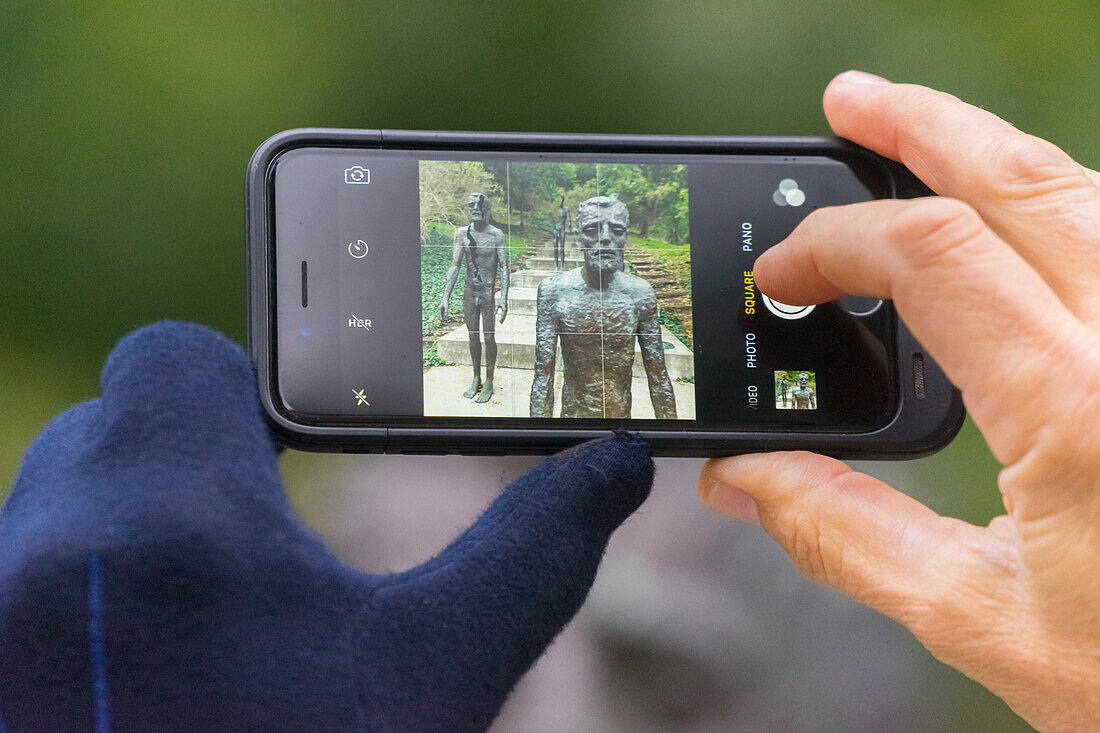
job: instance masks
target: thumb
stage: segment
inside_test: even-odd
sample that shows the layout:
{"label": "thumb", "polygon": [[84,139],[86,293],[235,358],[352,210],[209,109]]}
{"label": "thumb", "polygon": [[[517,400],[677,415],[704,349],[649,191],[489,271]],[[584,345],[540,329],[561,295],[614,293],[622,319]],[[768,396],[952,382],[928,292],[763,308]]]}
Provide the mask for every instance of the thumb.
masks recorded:
{"label": "thumb", "polygon": [[[122,494],[140,486],[140,496],[155,504],[154,495],[205,492],[220,504],[246,493],[276,506],[282,514],[284,502],[276,464],[276,449],[264,422],[251,361],[233,342],[211,329],[192,323],[162,322],[138,329],[120,340],[109,356],[101,373],[102,397],[73,407],[51,422],[28,449],[12,490],[12,511],[25,493],[63,485],[70,494],[83,487],[103,501],[103,489],[95,490],[95,481],[113,486]],[[220,486],[247,487],[248,491],[219,495]]]}
{"label": "thumb", "polygon": [[99,430],[102,441],[123,441],[137,451],[155,447],[185,448],[207,459],[212,448],[236,454],[238,460],[256,457],[257,449],[266,454],[271,445],[262,415],[252,363],[236,344],[210,328],[192,323],[164,321],[139,329],[120,340],[109,356],[101,374],[103,420]]}
{"label": "thumb", "polygon": [[611,532],[646,499],[653,481],[653,464],[644,440],[624,434],[576,447],[551,458],[509,486],[467,531],[436,558],[413,570],[383,580],[373,588],[367,620],[379,674],[385,677],[375,710],[395,717],[390,722],[408,727],[408,720],[418,719],[417,730],[482,730],[489,725],[517,680],[579,609],[590,587]]}
{"label": "thumb", "polygon": [[967,559],[976,559],[973,548],[983,541],[981,528],[940,516],[919,502],[872,477],[854,471],[840,461],[807,452],[776,452],[710,460],[700,474],[699,489],[703,502],[717,513],[757,522],[776,540],[804,573],[907,625],[920,638],[925,630],[941,624],[959,598],[959,575],[974,571]]}

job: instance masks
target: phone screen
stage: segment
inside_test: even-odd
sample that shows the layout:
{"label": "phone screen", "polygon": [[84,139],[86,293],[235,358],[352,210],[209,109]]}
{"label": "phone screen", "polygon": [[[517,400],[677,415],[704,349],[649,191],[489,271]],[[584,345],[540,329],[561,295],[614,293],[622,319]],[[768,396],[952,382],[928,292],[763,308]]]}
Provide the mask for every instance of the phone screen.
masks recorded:
{"label": "phone screen", "polygon": [[803,308],[776,302],[759,293],[752,276],[753,262],[816,208],[890,196],[890,178],[872,159],[811,156],[438,151],[303,147],[280,153],[270,177],[275,355],[274,386],[279,407],[306,424],[516,427],[588,426],[707,430],[866,432],[885,425],[896,411],[895,319],[891,303],[859,296]]}

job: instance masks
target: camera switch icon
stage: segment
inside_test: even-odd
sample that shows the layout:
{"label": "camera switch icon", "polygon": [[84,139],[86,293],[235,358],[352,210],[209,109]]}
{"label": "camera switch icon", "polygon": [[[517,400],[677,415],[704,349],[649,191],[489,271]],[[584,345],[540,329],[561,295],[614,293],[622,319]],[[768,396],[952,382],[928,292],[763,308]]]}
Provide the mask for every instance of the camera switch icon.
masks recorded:
{"label": "camera switch icon", "polygon": [[345,184],[370,184],[370,170],[360,165],[356,165],[345,169]]}

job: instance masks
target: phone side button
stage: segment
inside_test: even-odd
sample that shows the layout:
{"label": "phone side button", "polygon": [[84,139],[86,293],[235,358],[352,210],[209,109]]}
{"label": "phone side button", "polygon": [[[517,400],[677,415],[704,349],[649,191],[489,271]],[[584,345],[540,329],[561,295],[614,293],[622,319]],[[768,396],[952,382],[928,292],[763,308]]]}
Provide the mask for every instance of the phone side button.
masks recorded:
{"label": "phone side button", "polygon": [[459,451],[459,455],[464,456],[504,456],[508,455],[507,451],[486,449],[488,450],[469,450]]}
{"label": "phone side button", "polygon": [[449,451],[443,450],[413,449],[401,450],[399,454],[406,455],[447,455]]}

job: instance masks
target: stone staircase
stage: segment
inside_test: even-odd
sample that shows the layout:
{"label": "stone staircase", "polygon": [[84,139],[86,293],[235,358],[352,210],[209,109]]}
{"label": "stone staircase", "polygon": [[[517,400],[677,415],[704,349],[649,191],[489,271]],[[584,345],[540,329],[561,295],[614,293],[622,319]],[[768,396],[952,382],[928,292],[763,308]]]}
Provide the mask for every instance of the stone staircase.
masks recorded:
{"label": "stone staircase", "polygon": [[[552,242],[547,241],[525,260],[526,269],[511,273],[510,279],[508,316],[503,324],[496,323],[496,339],[498,346],[497,367],[533,370],[535,349],[536,298],[538,283],[558,273],[554,263]],[[671,332],[662,327],[662,340],[665,346],[666,365],[672,379],[694,377],[693,353]],[[437,347],[439,356],[447,361],[467,365],[471,363],[469,348],[469,334],[465,325],[461,325],[439,338]],[[572,269],[583,265],[583,260],[573,241],[567,239],[565,269]],[[635,343],[634,377],[644,379],[646,375],[637,343]],[[556,364],[558,370],[562,369],[560,355]]]}
{"label": "stone staircase", "polygon": [[[535,289],[542,280],[559,272],[555,266],[553,248],[552,243],[545,243],[537,249],[535,255],[526,259],[524,264],[527,268],[511,273],[510,279],[510,287],[529,288]],[[583,265],[583,258],[571,240],[567,240],[565,255],[565,269],[569,270]]]}

